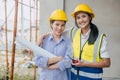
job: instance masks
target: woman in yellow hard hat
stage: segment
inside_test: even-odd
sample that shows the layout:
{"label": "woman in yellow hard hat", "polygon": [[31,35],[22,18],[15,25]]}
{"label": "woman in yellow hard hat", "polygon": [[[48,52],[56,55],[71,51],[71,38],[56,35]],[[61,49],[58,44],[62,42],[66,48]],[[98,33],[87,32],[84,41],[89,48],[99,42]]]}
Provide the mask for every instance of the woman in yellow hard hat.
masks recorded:
{"label": "woman in yellow hard hat", "polygon": [[71,80],[102,80],[103,69],[102,68],[111,66],[110,65],[110,59],[108,51],[108,42],[106,37],[105,34],[100,32],[95,24],[92,23],[92,20],[95,16],[94,12],[91,9],[87,4],[79,4],[75,9],[72,14],[73,19],[74,17],[75,23],[75,27],[71,31],[71,37],[73,42],[72,43],[73,57],[74,59],[72,63],[71,76]]}
{"label": "woman in yellow hard hat", "polygon": [[40,73],[40,80],[70,80],[68,79],[68,75],[67,73],[68,69],[66,69],[71,67],[71,65],[70,60],[67,55],[71,55],[72,53],[71,49],[72,51],[70,39],[65,38],[67,37],[62,36],[62,34],[65,29],[66,22],[68,21],[67,17],[64,11],[60,9],[56,10],[50,15],[50,16],[48,20],[49,20],[51,29],[52,29],[52,33],[50,34],[46,37],[44,39],[42,42],[42,43],[41,47],[46,50],[50,52],[56,56],[58,57],[51,58],[45,57],[40,56],[42,55],[35,55],[35,61],[36,65],[42,69]]}

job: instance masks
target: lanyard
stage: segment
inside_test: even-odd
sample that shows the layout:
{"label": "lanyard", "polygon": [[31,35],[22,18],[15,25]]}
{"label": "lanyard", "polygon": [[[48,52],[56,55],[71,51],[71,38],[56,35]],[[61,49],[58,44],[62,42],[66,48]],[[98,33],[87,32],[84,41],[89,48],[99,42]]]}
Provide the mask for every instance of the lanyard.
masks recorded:
{"label": "lanyard", "polygon": [[[85,45],[87,41],[85,43],[82,47],[81,44],[81,32],[80,34],[80,51],[79,60],[81,60],[81,59],[83,48]],[[80,67],[77,67],[77,75],[76,80],[79,80],[79,73]]]}

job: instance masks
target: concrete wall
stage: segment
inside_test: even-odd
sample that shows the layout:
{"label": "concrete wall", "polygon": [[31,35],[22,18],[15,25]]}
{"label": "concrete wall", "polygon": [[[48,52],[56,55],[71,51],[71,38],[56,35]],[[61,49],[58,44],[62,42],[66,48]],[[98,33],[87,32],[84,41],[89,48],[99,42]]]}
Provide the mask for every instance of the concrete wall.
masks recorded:
{"label": "concrete wall", "polygon": [[[120,21],[120,15],[119,17],[120,11],[120,7],[119,3],[120,5],[120,0],[40,0],[40,26],[39,24],[40,34],[41,34],[45,33],[50,32],[51,28],[50,30],[48,19],[48,18],[51,12],[56,9],[61,9],[65,8],[65,10],[69,18],[69,20],[67,24],[67,28],[72,27],[74,25],[74,21],[71,16],[71,14],[75,7],[80,3],[86,3],[92,8],[95,13],[95,18],[93,19],[93,23],[95,23],[102,32],[105,32],[108,38],[109,44],[109,49],[111,60],[111,67],[107,69],[107,67],[104,71],[104,77],[116,77],[120,78],[120,69],[119,71],[120,65],[119,59],[120,55],[120,51],[119,47],[120,43],[120,23],[119,25]],[[64,5],[65,3],[65,7]]]}
{"label": "concrete wall", "polygon": [[[40,2],[40,9],[39,7],[40,13],[40,25],[39,30],[40,28],[40,34],[41,34],[45,33],[50,32],[51,29],[49,25],[48,19],[50,15],[54,10],[59,9],[63,9],[63,0],[50,0],[52,1],[46,0],[39,0]],[[44,31],[43,29],[44,27]]]}

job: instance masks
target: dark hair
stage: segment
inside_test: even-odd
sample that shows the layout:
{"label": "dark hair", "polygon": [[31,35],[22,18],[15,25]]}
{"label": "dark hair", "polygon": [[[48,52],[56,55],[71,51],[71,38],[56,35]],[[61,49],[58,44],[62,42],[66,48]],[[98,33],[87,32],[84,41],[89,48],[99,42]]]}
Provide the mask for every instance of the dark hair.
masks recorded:
{"label": "dark hair", "polygon": [[[53,22],[57,20],[51,20],[50,23],[55,23]],[[65,23],[67,22],[65,21],[64,21]]]}
{"label": "dark hair", "polygon": [[54,23],[55,20],[50,20],[50,23]]}
{"label": "dark hair", "polygon": [[96,25],[92,23],[92,18],[91,14],[87,13],[89,17],[90,16],[91,17],[90,24],[91,31],[88,39],[88,44],[94,44],[94,43],[96,40],[98,36],[99,32],[99,31]]}
{"label": "dark hair", "polygon": [[[53,24],[56,20],[50,20],[50,25],[51,24]],[[64,21],[65,23],[66,25],[66,21]],[[51,25],[50,26],[51,28],[52,29]]]}
{"label": "dark hair", "polygon": [[96,40],[98,36],[99,32],[99,31],[96,25],[91,22],[90,21],[90,26],[91,30],[88,40],[88,44],[94,44],[94,43]]}

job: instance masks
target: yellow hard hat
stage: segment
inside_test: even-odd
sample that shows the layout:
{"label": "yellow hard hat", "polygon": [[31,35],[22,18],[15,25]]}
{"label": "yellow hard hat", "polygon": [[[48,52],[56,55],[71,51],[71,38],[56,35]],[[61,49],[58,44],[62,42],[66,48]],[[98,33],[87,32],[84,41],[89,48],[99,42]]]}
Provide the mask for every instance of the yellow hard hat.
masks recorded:
{"label": "yellow hard hat", "polygon": [[80,4],[75,8],[74,12],[70,15],[74,18],[75,18],[75,13],[80,12],[80,11],[89,13],[93,19],[95,16],[95,15],[91,8],[86,4]]}
{"label": "yellow hard hat", "polygon": [[68,19],[65,12],[63,10],[59,9],[57,10],[55,10],[50,16],[48,20],[50,21],[53,20],[59,20],[68,21]]}

